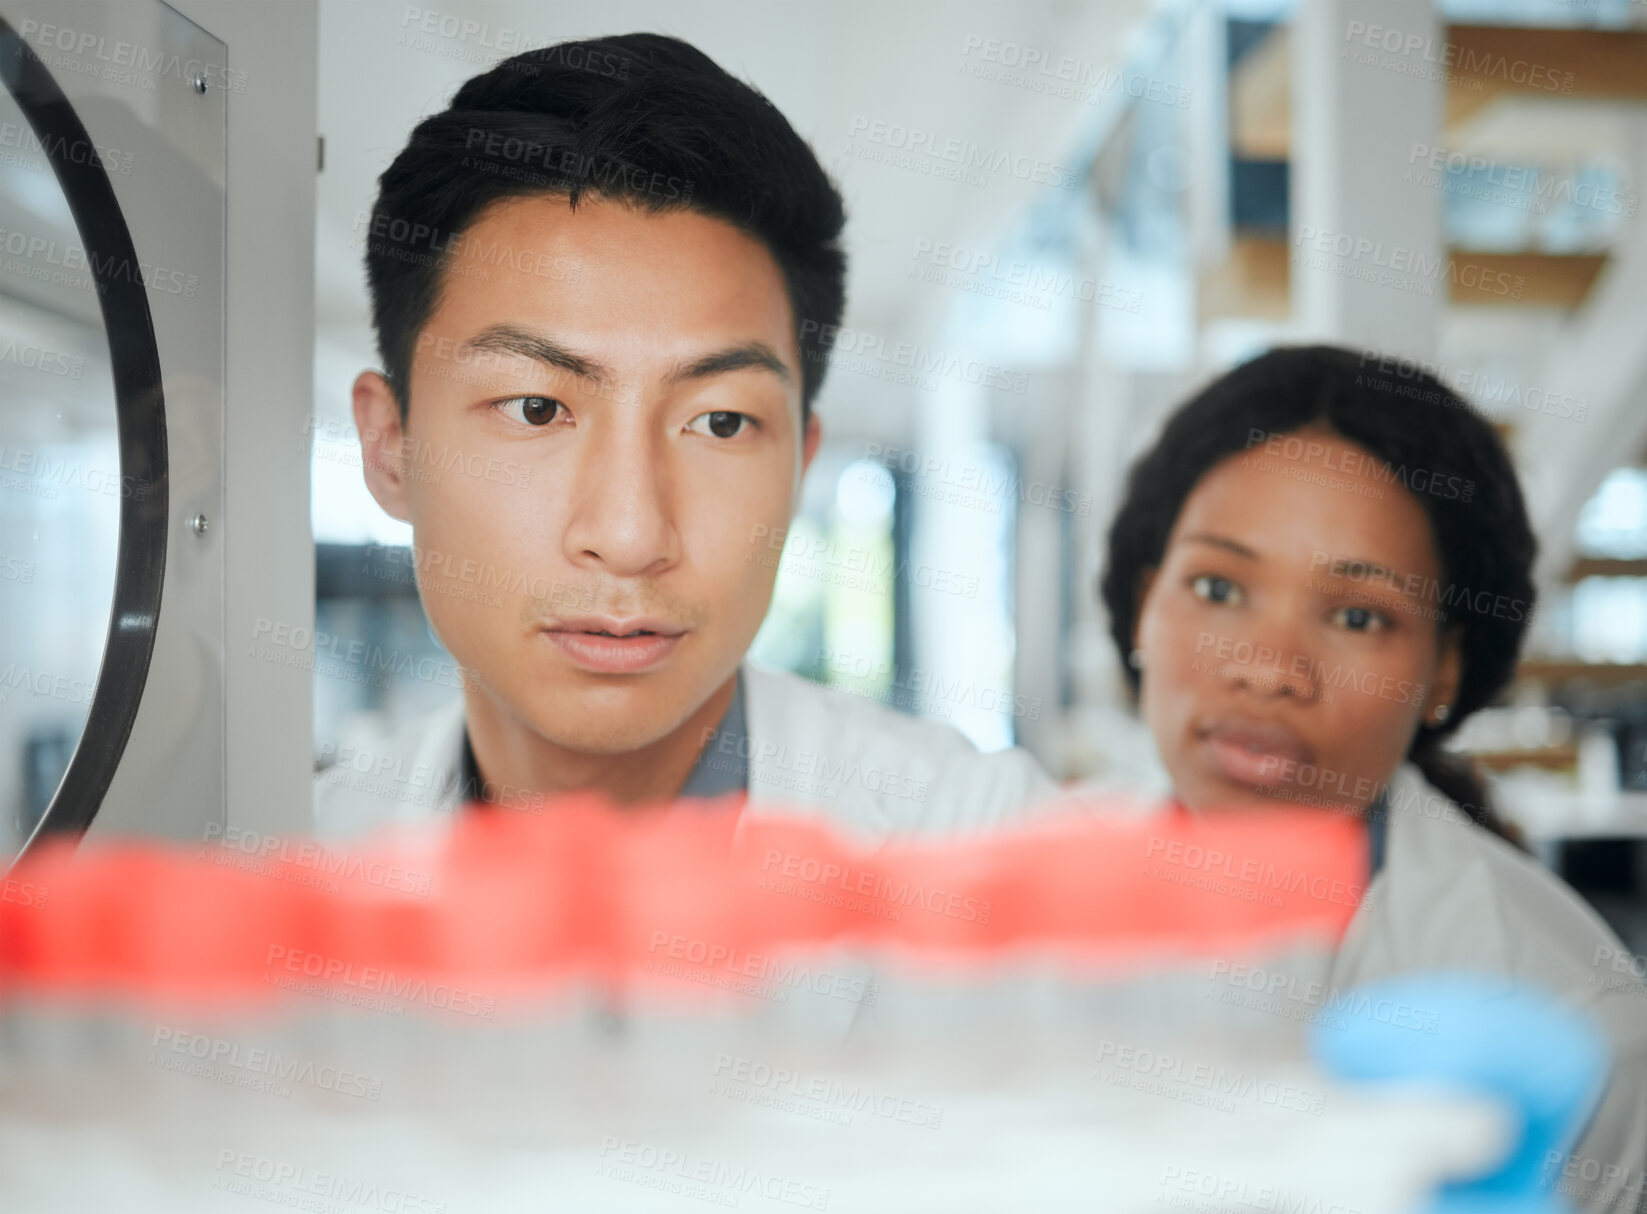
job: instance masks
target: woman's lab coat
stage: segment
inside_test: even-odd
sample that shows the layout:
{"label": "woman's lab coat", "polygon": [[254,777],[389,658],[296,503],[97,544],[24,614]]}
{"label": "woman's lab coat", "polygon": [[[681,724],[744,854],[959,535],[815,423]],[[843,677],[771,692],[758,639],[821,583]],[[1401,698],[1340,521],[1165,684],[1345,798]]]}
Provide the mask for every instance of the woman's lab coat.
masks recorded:
{"label": "woman's lab coat", "polygon": [[1446,969],[1502,975],[1546,989],[1595,1019],[1614,1055],[1610,1083],[1600,1107],[1569,1157],[1548,1161],[1559,1189],[1576,1209],[1631,1214],[1647,1208],[1647,987],[1632,971],[1639,966],[1599,916],[1568,887],[1536,861],[1471,822],[1457,805],[1430,785],[1414,766],[1404,764],[1391,781],[1384,865],[1369,886],[1334,959],[1329,985],[1338,991],[1399,974]]}
{"label": "woman's lab coat", "polygon": [[[1334,994],[1397,975],[1449,970],[1503,976],[1537,986],[1593,1017],[1612,1054],[1611,1079],[1602,1103],[1568,1156],[1546,1161],[1559,1192],[1574,1209],[1599,1214],[1647,1214],[1647,986],[1630,971],[1641,969],[1608,926],[1578,895],[1535,860],[1473,823],[1454,802],[1430,785],[1415,766],[1403,763],[1391,780],[1383,866],[1368,886],[1322,982]],[[1170,780],[1153,755],[1146,768],[1126,779],[1107,778],[1068,788],[1046,811],[1088,808],[1131,815],[1159,813],[1171,795]]]}

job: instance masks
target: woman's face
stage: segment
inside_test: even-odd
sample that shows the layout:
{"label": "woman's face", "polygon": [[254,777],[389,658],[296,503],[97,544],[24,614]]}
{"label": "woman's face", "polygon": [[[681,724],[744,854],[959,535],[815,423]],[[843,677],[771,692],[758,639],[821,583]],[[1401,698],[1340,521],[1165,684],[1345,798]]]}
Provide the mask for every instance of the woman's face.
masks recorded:
{"label": "woman's face", "polygon": [[1371,803],[1406,753],[1420,724],[1456,696],[1460,667],[1456,637],[1438,622],[1447,589],[1427,518],[1413,495],[1366,451],[1325,428],[1310,428],[1229,456],[1206,474],[1188,497],[1172,530],[1160,566],[1146,577],[1135,637],[1142,661],[1141,707],[1181,801],[1197,811],[1283,803],[1363,809]]}

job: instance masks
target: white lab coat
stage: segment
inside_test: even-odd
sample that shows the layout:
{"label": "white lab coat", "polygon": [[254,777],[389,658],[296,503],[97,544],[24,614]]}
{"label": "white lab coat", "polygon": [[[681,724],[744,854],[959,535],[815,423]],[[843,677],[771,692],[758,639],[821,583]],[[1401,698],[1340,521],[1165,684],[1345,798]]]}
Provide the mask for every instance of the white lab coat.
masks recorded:
{"label": "white lab coat", "polygon": [[[748,794],[738,825],[767,814],[813,816],[871,846],[910,836],[934,837],[984,829],[1006,822],[1055,793],[1056,786],[1032,756],[1019,748],[983,755],[953,727],[910,717],[874,701],[746,663],[742,666],[746,739],[740,748],[718,734],[709,741],[706,763],[747,762]],[[373,742],[337,754],[338,762],[315,777],[315,834],[331,840],[358,835],[387,824],[454,820],[459,805],[465,710],[461,700]],[[823,959],[807,973],[816,981],[787,990],[779,1016],[826,1033],[844,1033],[871,1002],[876,985],[874,967],[862,957],[842,955]]]}
{"label": "white lab coat", "polygon": [[1400,974],[1445,969],[1501,975],[1545,989],[1595,1019],[1613,1054],[1611,1081],[1602,1104],[1570,1156],[1555,1166],[1562,1192],[1576,1209],[1621,1214],[1647,1207],[1647,989],[1616,959],[1628,957],[1614,933],[1571,889],[1533,859],[1470,822],[1459,807],[1427,783],[1416,768],[1405,764],[1391,781],[1389,826],[1383,867],[1366,892],[1334,959],[1330,983],[1340,990]]}
{"label": "white lab coat", "polygon": [[[712,738],[706,762],[731,764],[747,759],[748,795],[744,817],[776,812],[814,816],[866,841],[881,842],[905,835],[931,836],[984,828],[1009,820],[1025,807],[1052,795],[1056,786],[1032,756],[1020,748],[982,755],[960,732],[945,724],[913,718],[874,701],[745,662],[742,668],[747,742],[735,749],[733,738]],[[464,710],[461,699],[382,738],[336,753],[337,762],[315,777],[315,832],[326,839],[356,835],[380,825],[446,818],[459,806]]]}
{"label": "white lab coat", "polygon": [[[1340,992],[1397,975],[1452,971],[1505,977],[1541,988],[1594,1019],[1612,1055],[1611,1079],[1604,1100],[1568,1157],[1551,1164],[1562,1194],[1574,1209],[1602,1214],[1647,1214],[1647,986],[1629,974],[1630,959],[1615,934],[1579,896],[1535,860],[1471,822],[1458,806],[1428,783],[1415,765],[1403,764],[1391,779],[1383,866],[1368,887],[1322,980],[1325,991]],[[1157,813],[1170,795],[1170,782],[1157,760],[1147,775],[1124,786],[1110,780],[1070,787],[1048,808],[1053,811],[1083,806],[1129,815]],[[1290,958],[1277,958],[1278,972],[1295,963]]]}

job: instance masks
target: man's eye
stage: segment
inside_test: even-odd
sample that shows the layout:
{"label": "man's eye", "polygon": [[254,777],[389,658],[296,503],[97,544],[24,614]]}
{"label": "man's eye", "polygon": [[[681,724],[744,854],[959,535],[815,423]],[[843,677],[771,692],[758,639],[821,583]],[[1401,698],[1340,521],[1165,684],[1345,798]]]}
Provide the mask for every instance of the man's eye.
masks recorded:
{"label": "man's eye", "polygon": [[1194,593],[1203,600],[1218,604],[1229,604],[1238,603],[1241,598],[1241,589],[1228,579],[1213,575],[1202,575],[1193,579],[1191,586]]}
{"label": "man's eye", "polygon": [[1354,632],[1376,632],[1388,627],[1389,620],[1380,612],[1364,606],[1344,606],[1336,609],[1333,617],[1335,624]]}
{"label": "man's eye", "polygon": [[564,405],[556,399],[540,396],[520,396],[495,402],[493,407],[512,420],[531,426],[540,427],[548,424],[555,419],[558,410],[564,410]]}
{"label": "man's eye", "polygon": [[693,432],[723,439],[735,437],[745,426],[754,424],[754,419],[746,414],[730,411],[715,411],[702,414],[692,419],[687,428]]}

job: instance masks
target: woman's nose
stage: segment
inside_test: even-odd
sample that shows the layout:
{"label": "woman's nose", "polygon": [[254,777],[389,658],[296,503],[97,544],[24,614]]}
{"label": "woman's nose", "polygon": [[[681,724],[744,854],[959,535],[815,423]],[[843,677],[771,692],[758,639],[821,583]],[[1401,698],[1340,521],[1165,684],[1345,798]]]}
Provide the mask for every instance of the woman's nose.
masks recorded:
{"label": "woman's nose", "polygon": [[1295,629],[1274,626],[1253,630],[1233,643],[1231,660],[1224,664],[1224,676],[1260,695],[1314,700],[1319,694],[1319,660],[1302,645]]}

